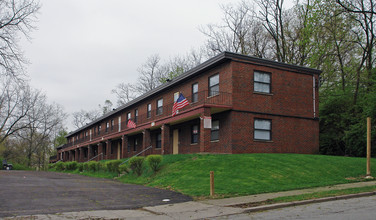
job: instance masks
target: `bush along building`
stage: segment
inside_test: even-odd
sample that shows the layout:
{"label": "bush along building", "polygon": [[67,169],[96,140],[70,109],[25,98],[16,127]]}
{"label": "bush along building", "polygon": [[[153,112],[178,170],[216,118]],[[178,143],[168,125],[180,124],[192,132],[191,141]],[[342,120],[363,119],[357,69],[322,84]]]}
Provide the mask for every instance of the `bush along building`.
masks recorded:
{"label": "bush along building", "polygon": [[212,58],[196,67],[143,95],[67,135],[67,144],[58,147],[58,159],[65,161],[77,161],[82,162],[90,160],[127,158],[142,152],[141,155],[158,154],[217,153],[300,153],[309,154],[319,152],[318,87],[319,70],[282,63],[228,52],[224,52]]}

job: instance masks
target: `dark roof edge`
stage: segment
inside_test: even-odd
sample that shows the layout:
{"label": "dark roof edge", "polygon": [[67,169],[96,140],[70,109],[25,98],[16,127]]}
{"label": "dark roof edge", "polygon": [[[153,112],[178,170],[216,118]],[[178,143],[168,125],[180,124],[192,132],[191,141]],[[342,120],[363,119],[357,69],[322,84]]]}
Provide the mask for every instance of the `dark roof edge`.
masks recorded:
{"label": "dark roof edge", "polygon": [[218,65],[222,64],[228,60],[244,60],[256,63],[265,65],[291,69],[301,72],[308,72],[312,74],[319,74],[323,71],[319,70],[305,67],[289,64],[279,62],[271,60],[259,58],[251,56],[243,55],[230,52],[222,52],[216,56],[191,69],[168,82],[163,84],[156,88],[142,95],[110,112],[107,113],[93,121],[84,126],[73,131],[69,133],[65,136],[67,138],[78,132],[83,130],[104,119],[111,115],[113,115],[147,98],[165,90],[187,78],[194,75]]}
{"label": "dark roof edge", "polygon": [[233,59],[231,60],[238,59],[249,61],[257,64],[261,64],[283,68],[286,68],[298,71],[299,72],[307,72],[311,74],[318,74],[318,75],[322,73],[322,71],[317,69],[301,66],[290,64],[285,63],[267,59],[244,55],[231,52],[224,52],[228,58]]}
{"label": "dark roof edge", "polygon": [[65,137],[67,138],[78,132],[87,128],[111,115],[115,114],[141,101],[146,98],[156,94],[180,82],[188,77],[224,62],[226,60],[225,55],[225,53],[222,53],[218,55],[193,68],[173,79],[169,82],[165,83],[150,91],[145,93],[131,101],[123,105],[112,111],[107,113],[84,126],[73,131],[68,133]]}

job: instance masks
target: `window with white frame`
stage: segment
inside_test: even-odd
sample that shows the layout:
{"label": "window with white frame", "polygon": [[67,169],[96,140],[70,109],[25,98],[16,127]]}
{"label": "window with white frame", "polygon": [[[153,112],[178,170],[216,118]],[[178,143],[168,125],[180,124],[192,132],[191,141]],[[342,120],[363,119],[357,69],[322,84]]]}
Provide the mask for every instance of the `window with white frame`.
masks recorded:
{"label": "window with white frame", "polygon": [[119,116],[118,119],[118,130],[120,133],[121,129],[121,116]]}
{"label": "window with white frame", "polygon": [[191,143],[194,144],[198,143],[199,137],[199,126],[197,125],[193,125],[191,128]]}
{"label": "window with white frame", "polygon": [[209,78],[209,96],[214,96],[219,94],[219,74],[215,74],[217,75],[214,75],[210,77]]}
{"label": "window with white frame", "polygon": [[174,94],[174,104],[176,102],[179,97],[180,93],[181,92],[177,92],[175,93]]}
{"label": "window with white frame", "polygon": [[198,101],[198,83],[194,83],[193,85],[192,83],[192,103],[194,103]]}
{"label": "window with white frame", "polygon": [[147,118],[150,118],[151,116],[151,106],[150,102],[147,106]]}
{"label": "window with white frame", "polygon": [[271,75],[272,74],[263,72],[255,71],[254,74],[254,91],[257,92],[266,93],[270,93],[271,91]]}
{"label": "window with white frame", "polygon": [[160,132],[156,134],[156,148],[161,148],[162,144],[161,146],[162,141],[161,143],[162,139],[161,132]]}
{"label": "window with white frame", "polygon": [[254,138],[255,140],[259,140],[270,141],[271,139],[271,128],[272,130],[271,124],[271,120],[267,119],[255,119],[254,122]]}
{"label": "window with white frame", "polygon": [[211,132],[211,141],[214,141],[219,140],[219,120],[214,120],[216,121],[212,121]]}
{"label": "window with white frame", "polygon": [[163,114],[163,99],[159,99],[157,102],[157,115],[159,115]]}

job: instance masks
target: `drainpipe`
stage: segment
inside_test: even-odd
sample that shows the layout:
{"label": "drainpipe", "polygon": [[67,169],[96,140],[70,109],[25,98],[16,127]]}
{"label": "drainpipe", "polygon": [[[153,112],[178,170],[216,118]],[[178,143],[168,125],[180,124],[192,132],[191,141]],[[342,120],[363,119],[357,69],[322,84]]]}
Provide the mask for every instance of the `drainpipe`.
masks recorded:
{"label": "drainpipe", "polygon": [[315,119],[316,117],[316,108],[315,104],[316,100],[315,94],[316,86],[315,80],[315,76],[313,74],[313,115]]}

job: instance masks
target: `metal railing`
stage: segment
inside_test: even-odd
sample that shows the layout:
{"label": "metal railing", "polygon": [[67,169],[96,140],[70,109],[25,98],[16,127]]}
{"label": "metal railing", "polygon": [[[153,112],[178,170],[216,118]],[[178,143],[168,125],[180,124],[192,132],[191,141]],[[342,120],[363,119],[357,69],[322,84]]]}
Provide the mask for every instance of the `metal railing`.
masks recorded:
{"label": "metal railing", "polygon": [[150,149],[151,147],[152,149],[152,145],[149,146],[149,147],[140,152],[135,155],[134,155],[123,162],[119,165],[119,166],[125,163],[131,159],[132,158],[137,156]]}
{"label": "metal railing", "polygon": [[[103,155],[103,153],[101,153],[93,157],[86,162],[88,162],[92,160],[93,160],[101,155]],[[103,157],[102,158],[103,160]]]}
{"label": "metal railing", "polygon": [[[192,96],[185,96],[190,104],[179,110],[180,113],[190,109],[195,108],[201,105],[211,105],[227,107],[232,107],[232,94],[224,92],[215,92],[214,96],[212,91],[211,94],[207,89],[204,91],[198,92],[195,96],[196,101],[192,103]],[[81,131],[80,137],[77,141],[76,136],[74,142],[66,143],[62,148],[62,149],[90,141],[104,136],[105,135],[114,134],[119,132],[119,125],[115,123],[117,123],[117,119],[113,118],[115,124],[112,128],[111,124],[107,131],[105,130],[106,122],[112,120],[111,116],[101,122],[102,128],[100,134],[93,132],[92,136],[82,137],[82,134],[85,134],[85,131]],[[145,113],[138,116],[136,121],[133,114],[132,115],[132,119],[137,125],[152,122],[161,118],[167,117],[172,115],[172,108],[174,103],[163,104],[162,112],[157,115],[157,109],[153,109],[149,114]],[[128,119],[124,118],[125,114],[122,114],[122,118],[120,127],[120,131],[124,131],[132,129],[127,127]],[[97,129],[99,124],[96,124],[95,126]],[[133,113],[134,109],[132,107],[132,113]],[[142,107],[146,107],[146,105]]]}

